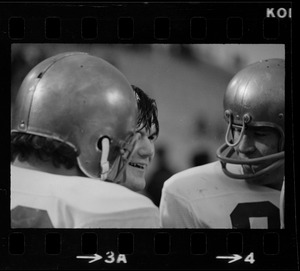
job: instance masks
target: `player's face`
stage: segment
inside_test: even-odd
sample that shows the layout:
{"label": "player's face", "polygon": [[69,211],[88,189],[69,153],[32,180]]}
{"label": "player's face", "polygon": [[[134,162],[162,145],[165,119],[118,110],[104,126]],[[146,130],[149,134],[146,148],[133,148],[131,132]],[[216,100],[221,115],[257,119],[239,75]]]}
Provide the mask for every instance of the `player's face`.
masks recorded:
{"label": "player's face", "polygon": [[146,172],[148,167],[152,161],[155,154],[155,150],[154,143],[157,137],[157,133],[153,125],[149,131],[144,128],[138,132],[140,134],[140,138],[137,142],[130,161],[127,166],[126,179],[124,186],[134,191],[139,191],[143,190],[146,184],[145,177]]}
{"label": "player's face", "polygon": [[[279,152],[279,135],[274,129],[267,127],[260,127],[254,128],[249,126],[245,131],[239,144],[235,149],[240,159],[243,160],[262,157]],[[243,170],[245,174],[256,172],[262,169],[271,164],[271,162],[267,162],[257,165],[243,165]],[[278,178],[272,178],[264,176],[263,177],[250,179],[250,182],[256,183],[262,185],[269,185],[273,182],[277,181]],[[240,130],[235,128],[234,133],[234,141],[240,136]]]}

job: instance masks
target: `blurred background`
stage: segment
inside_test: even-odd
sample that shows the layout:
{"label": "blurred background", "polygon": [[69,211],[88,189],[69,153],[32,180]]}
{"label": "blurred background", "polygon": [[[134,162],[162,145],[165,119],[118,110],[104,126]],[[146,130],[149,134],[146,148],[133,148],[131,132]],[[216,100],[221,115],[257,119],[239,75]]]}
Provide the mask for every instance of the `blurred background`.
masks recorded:
{"label": "blurred background", "polygon": [[126,76],[130,83],[138,86],[157,102],[160,127],[160,133],[156,143],[156,156],[147,174],[147,187],[143,193],[149,196],[158,206],[160,197],[160,193],[163,182],[173,174],[191,167],[211,162],[216,160],[216,150],[224,141],[226,126],[223,116],[222,99],[228,83],[234,74],[246,65],[262,59],[273,58],[285,58],[284,45],[278,44],[152,44],[13,44],[11,54],[11,107],[13,107],[15,96],[22,81],[28,72],[37,64],[44,59],[56,54],[69,51],[83,51],[102,58],[114,65]]}

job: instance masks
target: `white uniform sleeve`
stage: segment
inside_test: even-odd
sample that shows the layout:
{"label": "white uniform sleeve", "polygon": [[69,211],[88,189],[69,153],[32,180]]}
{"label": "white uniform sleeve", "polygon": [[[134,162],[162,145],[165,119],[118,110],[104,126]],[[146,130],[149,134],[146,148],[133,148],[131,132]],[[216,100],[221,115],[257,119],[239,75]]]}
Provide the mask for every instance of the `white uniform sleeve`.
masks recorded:
{"label": "white uniform sleeve", "polygon": [[12,220],[14,227],[42,228],[148,228],[157,228],[160,226],[159,217],[159,210],[149,198],[132,191],[125,187],[117,184],[75,176],[64,176],[14,167],[12,167],[11,176],[11,209],[13,213]]}

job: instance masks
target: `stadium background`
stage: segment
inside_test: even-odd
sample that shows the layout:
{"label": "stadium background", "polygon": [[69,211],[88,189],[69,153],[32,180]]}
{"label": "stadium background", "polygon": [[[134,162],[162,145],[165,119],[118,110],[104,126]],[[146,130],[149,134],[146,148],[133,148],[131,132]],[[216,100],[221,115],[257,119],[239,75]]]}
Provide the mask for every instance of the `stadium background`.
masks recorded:
{"label": "stadium background", "polygon": [[198,165],[216,160],[215,150],[223,143],[226,126],[223,116],[222,101],[223,95],[229,81],[236,72],[246,65],[262,59],[273,58],[285,58],[284,44],[245,44],[241,45],[235,44],[150,44],[35,44],[13,44],[11,49],[11,107],[13,107],[14,98],[22,81],[31,68],[44,59],[58,53],[70,51],[83,51],[103,58],[115,66],[125,74],[131,84],[137,85],[157,101],[160,126],[160,134],[156,144],[157,153],[147,175],[147,182],[155,185],[147,191],[141,191],[158,203],[161,187],[166,178],[179,171]]}

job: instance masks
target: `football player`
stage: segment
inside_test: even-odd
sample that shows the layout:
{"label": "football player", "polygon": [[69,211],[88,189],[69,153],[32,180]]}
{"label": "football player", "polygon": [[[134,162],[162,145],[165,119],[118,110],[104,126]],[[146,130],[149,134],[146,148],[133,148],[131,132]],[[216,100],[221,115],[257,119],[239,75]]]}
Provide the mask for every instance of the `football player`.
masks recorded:
{"label": "football player", "polygon": [[282,227],[280,215],[283,196],[284,167],[285,121],[285,61],[280,59],[270,59],[257,62],[248,66],[236,74],[229,83],[224,98],[224,114],[228,127],[225,137],[225,144],[217,150],[218,161],[183,171],[171,177],[164,185],[162,199],[160,205],[162,227],[195,228],[217,228],[256,229],[261,228],[276,229]]}
{"label": "football player", "polygon": [[139,135],[139,139],[138,139],[130,160],[127,167],[124,185],[128,188],[134,191],[140,192],[144,189],[146,184],[145,175],[149,166],[154,158],[155,152],[155,148],[154,144],[158,136],[159,132],[158,112],[157,109],[156,101],[148,96],[143,90],[133,84],[132,87],[136,95],[138,106],[138,112],[139,110],[137,125],[137,131],[136,131]]}
{"label": "football player", "polygon": [[124,182],[123,178],[126,174],[128,161],[130,160],[137,141],[140,135],[136,133],[137,115],[137,102],[131,86],[122,73],[110,64],[100,58],[79,52],[67,52],[48,58],[33,68],[25,78],[18,93],[12,115],[11,144],[11,228],[150,228],[159,226],[159,215],[157,207],[147,198],[119,184]]}

